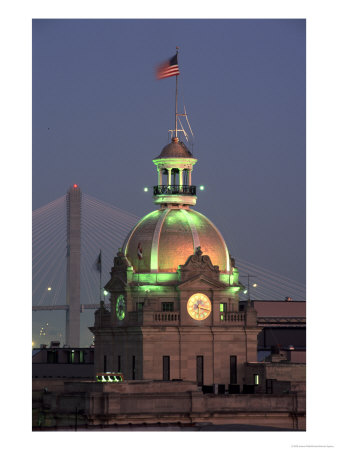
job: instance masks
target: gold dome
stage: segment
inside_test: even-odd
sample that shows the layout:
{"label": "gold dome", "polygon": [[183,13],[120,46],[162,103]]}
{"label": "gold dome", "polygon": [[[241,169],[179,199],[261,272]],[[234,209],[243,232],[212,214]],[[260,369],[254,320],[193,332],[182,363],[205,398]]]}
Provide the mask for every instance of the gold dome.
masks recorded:
{"label": "gold dome", "polygon": [[[136,272],[143,273],[161,273],[176,272],[179,265],[184,265],[189,256],[195,253],[195,249],[200,246],[204,254],[209,256],[213,265],[218,265],[221,272],[230,273],[231,267],[228,249],[221,234],[211,221],[202,214],[190,209],[167,208],[154,211],[142,218],[129,234],[123,246],[123,251]],[[138,259],[138,250],[139,244],[142,250],[142,259]]]}

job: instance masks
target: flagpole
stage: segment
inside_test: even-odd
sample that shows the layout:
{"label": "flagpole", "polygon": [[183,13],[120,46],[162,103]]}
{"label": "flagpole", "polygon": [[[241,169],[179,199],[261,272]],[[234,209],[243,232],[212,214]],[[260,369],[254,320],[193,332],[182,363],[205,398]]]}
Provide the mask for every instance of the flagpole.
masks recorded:
{"label": "flagpole", "polygon": [[[177,138],[177,108],[178,90],[178,75],[176,75],[176,92],[175,109],[175,138]],[[177,46],[176,48],[177,63],[178,65],[178,52],[179,48]]]}
{"label": "flagpole", "polygon": [[100,248],[100,303],[102,300],[102,287],[101,289],[102,283],[102,253]]}

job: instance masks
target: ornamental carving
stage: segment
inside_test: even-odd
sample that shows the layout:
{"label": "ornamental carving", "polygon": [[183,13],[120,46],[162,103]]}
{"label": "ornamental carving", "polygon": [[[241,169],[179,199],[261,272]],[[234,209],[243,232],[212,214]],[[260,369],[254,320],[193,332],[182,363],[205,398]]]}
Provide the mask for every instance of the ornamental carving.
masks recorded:
{"label": "ornamental carving", "polygon": [[128,269],[131,265],[126,257],[123,253],[121,247],[117,253],[116,257],[114,257],[114,266],[112,267],[110,272],[111,278],[108,282],[104,287],[104,289],[111,293],[119,290],[124,289],[127,283],[127,273]]}
{"label": "ornamental carving", "polygon": [[117,253],[117,254],[114,258],[114,265],[111,270],[112,272],[119,271],[125,271],[130,265],[129,261],[123,253],[121,248],[120,248]]}
{"label": "ornamental carving", "polygon": [[195,251],[194,255],[189,256],[185,264],[180,267],[181,273],[190,272],[208,272],[214,274],[218,276],[219,272],[219,266],[213,265],[209,256],[208,255],[204,255],[200,247],[197,247]]}

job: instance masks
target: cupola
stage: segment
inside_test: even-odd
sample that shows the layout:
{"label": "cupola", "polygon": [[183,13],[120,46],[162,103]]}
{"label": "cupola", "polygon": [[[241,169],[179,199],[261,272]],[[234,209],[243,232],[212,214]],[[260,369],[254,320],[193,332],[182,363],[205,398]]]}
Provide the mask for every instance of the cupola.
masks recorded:
{"label": "cupola", "polygon": [[189,206],[196,204],[196,186],[192,185],[191,180],[191,175],[193,167],[197,160],[183,142],[179,141],[178,137],[173,137],[170,143],[163,148],[161,154],[152,161],[157,166],[158,178],[158,184],[153,189],[154,199],[154,203],[166,206],[175,205]]}

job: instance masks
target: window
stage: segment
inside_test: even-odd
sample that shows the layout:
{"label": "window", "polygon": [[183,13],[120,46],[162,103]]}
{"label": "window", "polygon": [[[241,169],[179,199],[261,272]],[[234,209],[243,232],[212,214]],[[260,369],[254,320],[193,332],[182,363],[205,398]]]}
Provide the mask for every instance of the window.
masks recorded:
{"label": "window", "polygon": [[84,352],[85,351],[81,350],[79,352],[79,361],[80,363],[84,363]]}
{"label": "window", "polygon": [[220,303],[220,313],[221,313],[220,315],[221,321],[225,320],[225,315],[227,311],[227,303]]}
{"label": "window", "polygon": [[174,311],[174,303],[172,302],[164,302],[166,303],[162,303],[162,311],[165,312],[170,312]]}
{"label": "window", "polygon": [[133,354],[132,359],[132,379],[135,380],[136,378],[136,358]]}
{"label": "window", "polygon": [[258,374],[254,374],[254,385],[259,385],[259,375]]}
{"label": "window", "polygon": [[58,353],[54,350],[50,351],[47,351],[47,362],[50,363],[57,363],[58,361]]}
{"label": "window", "polygon": [[68,352],[68,362],[69,364],[73,364],[74,362],[74,354],[75,356],[74,350],[72,350]]}
{"label": "window", "polygon": [[143,309],[144,303],[142,302],[137,302],[136,305],[136,309],[138,312],[143,311]]}
{"label": "window", "polygon": [[231,355],[230,358],[230,384],[237,384],[237,356],[233,355]]}
{"label": "window", "polygon": [[170,356],[163,356],[163,380],[165,381],[169,381],[170,379]]}
{"label": "window", "polygon": [[268,394],[272,394],[273,392],[273,380],[271,379],[267,379],[266,382],[266,393]]}
{"label": "window", "polygon": [[104,361],[103,365],[104,367],[103,371],[106,372],[107,370],[107,357],[108,356],[104,355]]}
{"label": "window", "polygon": [[203,356],[200,355],[196,357],[196,370],[197,372],[196,377],[198,386],[202,386],[204,382],[203,377],[203,369],[204,371],[203,364]]}
{"label": "window", "polygon": [[121,372],[121,355],[118,355],[118,367],[117,371],[120,372]]}

